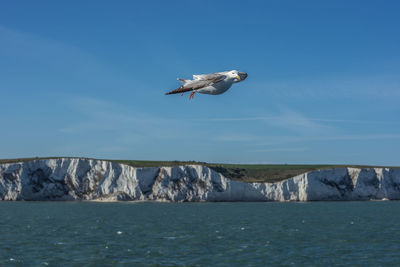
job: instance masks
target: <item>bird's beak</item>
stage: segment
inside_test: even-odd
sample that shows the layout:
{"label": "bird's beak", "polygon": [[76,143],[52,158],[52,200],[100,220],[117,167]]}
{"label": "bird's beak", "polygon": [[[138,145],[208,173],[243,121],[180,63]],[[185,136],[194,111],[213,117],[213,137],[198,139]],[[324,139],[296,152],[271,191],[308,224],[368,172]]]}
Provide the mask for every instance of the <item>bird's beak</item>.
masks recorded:
{"label": "bird's beak", "polygon": [[245,80],[247,77],[248,76],[246,72],[239,72],[237,76],[236,75],[237,82]]}

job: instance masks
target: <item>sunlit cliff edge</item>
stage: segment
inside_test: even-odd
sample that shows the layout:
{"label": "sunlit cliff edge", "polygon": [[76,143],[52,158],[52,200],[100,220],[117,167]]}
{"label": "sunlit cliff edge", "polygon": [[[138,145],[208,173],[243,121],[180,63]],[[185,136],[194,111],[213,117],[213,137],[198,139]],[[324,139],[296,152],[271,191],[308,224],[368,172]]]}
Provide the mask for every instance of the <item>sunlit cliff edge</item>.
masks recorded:
{"label": "sunlit cliff edge", "polygon": [[114,162],[90,159],[66,158],[58,159],[46,159],[23,162],[0,164],[0,200],[86,200],[109,201],[113,200],[142,201],[192,202],[201,201],[313,201],[336,200],[381,200],[386,199],[393,200],[400,199],[400,168],[335,168],[311,171],[277,183],[249,183],[234,181],[205,166],[197,165],[190,165],[170,167],[157,167],[137,168]]}

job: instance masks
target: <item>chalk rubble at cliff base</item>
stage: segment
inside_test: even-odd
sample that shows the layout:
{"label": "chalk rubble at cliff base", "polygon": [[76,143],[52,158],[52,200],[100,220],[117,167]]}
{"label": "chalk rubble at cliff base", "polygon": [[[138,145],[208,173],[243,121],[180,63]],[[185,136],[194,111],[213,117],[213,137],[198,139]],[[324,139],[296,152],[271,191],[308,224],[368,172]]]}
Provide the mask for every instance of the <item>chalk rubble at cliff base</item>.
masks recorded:
{"label": "chalk rubble at cliff base", "polygon": [[231,180],[205,166],[193,165],[170,167],[136,168],[126,165],[113,162],[99,160],[62,158],[54,159],[38,160],[18,163],[0,164],[0,200],[92,200],[105,201],[116,200],[139,201],[170,201],[174,202],[187,201],[309,201],[336,200],[361,200],[400,199],[400,169],[390,168],[337,168],[311,171],[277,183],[245,183]]}

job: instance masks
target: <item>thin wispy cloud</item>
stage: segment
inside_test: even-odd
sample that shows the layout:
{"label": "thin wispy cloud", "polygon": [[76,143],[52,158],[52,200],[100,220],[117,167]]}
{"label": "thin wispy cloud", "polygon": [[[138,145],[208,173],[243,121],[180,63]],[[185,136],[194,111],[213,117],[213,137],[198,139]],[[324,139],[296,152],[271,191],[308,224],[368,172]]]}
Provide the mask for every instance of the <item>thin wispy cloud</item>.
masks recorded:
{"label": "thin wispy cloud", "polygon": [[350,135],[352,134],[344,135],[330,136],[318,137],[312,140],[361,140],[385,140],[396,139],[400,139],[400,134],[382,133],[378,133],[376,134],[358,134]]}
{"label": "thin wispy cloud", "polygon": [[285,108],[280,111],[280,113],[269,116],[263,117],[234,118],[216,118],[209,121],[212,122],[224,122],[228,123],[231,122],[244,121],[255,122],[259,121],[277,129],[281,129],[286,131],[293,132],[304,135],[315,134],[323,134],[335,132],[336,128],[329,125],[325,124],[320,121],[311,119],[308,117],[300,113],[290,109]]}
{"label": "thin wispy cloud", "polygon": [[[226,133],[216,136],[214,140],[228,142],[249,142],[247,143],[261,142],[267,138],[268,132],[277,131],[287,134],[294,134],[298,136],[308,137],[313,136],[322,136],[337,132],[339,131],[334,127],[325,124],[318,121],[314,121],[303,115],[298,112],[293,111],[286,108],[281,110],[281,112],[268,117],[251,117],[248,121],[252,124],[256,125],[259,121],[266,125],[269,129],[267,133],[260,131],[252,133],[247,132],[248,128],[244,128],[242,133]],[[237,120],[228,118],[227,120],[221,120],[229,125],[231,121],[237,123]],[[272,143],[280,142],[279,138]],[[218,120],[212,122],[218,122]]]}
{"label": "thin wispy cloud", "polygon": [[[138,83],[126,75],[122,75],[120,71],[111,66],[93,54],[77,46],[54,39],[35,34],[8,28],[0,25],[0,55],[5,63],[10,59],[9,69],[17,73],[19,77],[24,77],[24,79],[15,79],[15,76],[5,77],[0,80],[0,85],[4,82],[17,88],[22,87],[38,91],[45,89],[55,91],[62,91],[66,92],[71,91],[85,93],[99,92],[101,88],[122,88],[128,84],[137,88],[143,87],[143,85]],[[37,73],[45,70],[47,75],[43,78]]]}
{"label": "thin wispy cloud", "polygon": [[256,135],[250,134],[242,134],[238,133],[236,134],[229,134],[219,135],[214,138],[215,141],[230,142],[247,142],[255,140],[258,140],[260,137]]}
{"label": "thin wispy cloud", "polygon": [[106,101],[101,99],[85,97],[73,97],[68,102],[69,107],[71,110],[80,114],[80,120],[58,130],[61,132],[68,133],[80,133],[100,131],[111,131],[126,138],[127,135],[140,137],[151,136],[161,138],[168,136],[165,131],[172,130],[167,127],[159,127],[177,122],[173,119],[154,116],[127,106],[110,101]]}
{"label": "thin wispy cloud", "polygon": [[72,72],[70,74],[78,72],[83,72],[87,74],[92,71],[96,72],[103,68],[108,68],[102,62],[92,55],[78,47],[55,40],[50,38],[46,38],[35,34],[10,29],[0,25],[0,44],[1,52],[6,53],[8,57],[13,57],[18,63],[22,58],[24,62],[36,61],[36,64],[41,66],[60,69],[68,69]]}
{"label": "thin wispy cloud", "polygon": [[258,153],[273,152],[300,152],[309,150],[309,148],[305,147],[295,147],[291,148],[275,148],[257,149],[252,149],[246,151],[248,152]]}
{"label": "thin wispy cloud", "polygon": [[[247,117],[225,118],[210,118],[196,119],[199,121],[216,122],[220,122],[243,121],[278,121],[282,119],[282,117],[280,116],[256,116],[254,117]],[[399,125],[400,121],[387,121],[381,120],[383,121],[375,120],[363,120],[341,119],[332,119],[314,118],[310,118],[310,117],[306,119],[310,121],[321,122],[344,123],[367,124],[390,124]]]}
{"label": "thin wispy cloud", "polygon": [[338,98],[344,99],[353,98],[361,99],[375,97],[379,98],[386,97],[396,97],[400,96],[399,86],[400,82],[400,77],[396,74],[375,73],[367,75],[350,76],[343,74],[339,76],[332,77],[328,76],[322,76],[305,79],[298,79],[290,81],[285,80],[267,81],[259,80],[249,82],[248,86],[251,90],[263,95],[267,93],[269,97],[276,98],[303,99],[315,99]]}
{"label": "thin wispy cloud", "polygon": [[267,141],[256,143],[250,144],[253,146],[263,146],[280,145],[290,143],[312,142],[321,141],[358,141],[381,140],[393,140],[400,139],[400,134],[384,133],[378,133],[374,134],[341,134],[337,135],[317,136],[266,136]]}
{"label": "thin wispy cloud", "polygon": [[[358,142],[373,141],[396,140],[400,139],[400,134],[387,132],[375,133],[350,133],[340,124],[345,123],[356,123],[370,127],[373,121],[367,121],[331,119],[310,118],[298,112],[286,108],[282,108],[281,113],[261,117],[231,118],[214,118],[207,122],[231,124],[231,122],[246,121],[251,125],[255,123],[266,123],[270,129],[268,133],[263,132],[248,133],[246,128],[240,133],[226,133],[215,137],[215,140],[236,144],[240,143],[252,148],[248,149],[247,152],[256,153],[277,153],[303,151],[309,150],[311,148],[300,146],[305,143],[329,143],[339,141],[353,141]],[[278,136],[270,133],[277,131],[283,133]],[[387,122],[395,125],[399,122]],[[288,144],[295,147],[287,147]]]}

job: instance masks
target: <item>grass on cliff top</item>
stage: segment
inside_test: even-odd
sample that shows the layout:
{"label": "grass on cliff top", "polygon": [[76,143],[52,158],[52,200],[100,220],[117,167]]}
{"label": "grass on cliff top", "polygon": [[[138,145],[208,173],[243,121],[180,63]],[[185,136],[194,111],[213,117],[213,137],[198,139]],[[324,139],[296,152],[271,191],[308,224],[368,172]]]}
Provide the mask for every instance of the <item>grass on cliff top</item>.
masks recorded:
{"label": "grass on cliff top", "polygon": [[[227,164],[211,163],[192,161],[152,161],[130,160],[111,160],[103,159],[109,161],[129,165],[135,167],[152,167],[167,166],[190,165],[205,165],[227,177],[237,181],[250,182],[276,182],[313,170],[334,168],[341,167],[358,167],[360,168],[365,167],[369,168],[374,167],[384,167],[382,166],[372,166],[350,165],[304,165],[282,164]],[[48,157],[46,158],[30,158],[8,159],[0,159],[0,163],[6,163],[23,162],[41,159],[51,159],[62,158],[60,157]]]}

